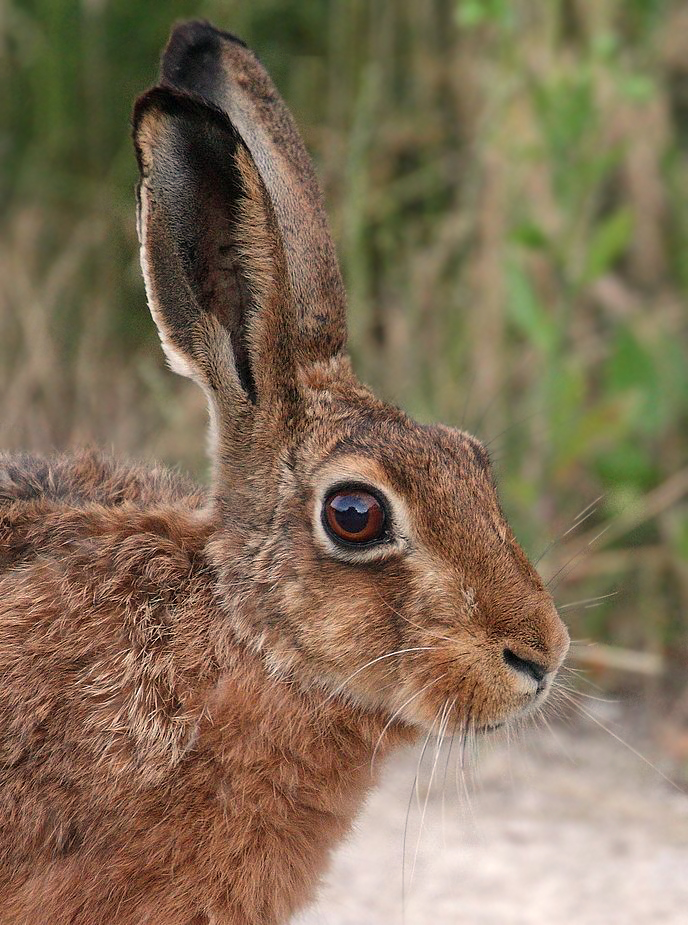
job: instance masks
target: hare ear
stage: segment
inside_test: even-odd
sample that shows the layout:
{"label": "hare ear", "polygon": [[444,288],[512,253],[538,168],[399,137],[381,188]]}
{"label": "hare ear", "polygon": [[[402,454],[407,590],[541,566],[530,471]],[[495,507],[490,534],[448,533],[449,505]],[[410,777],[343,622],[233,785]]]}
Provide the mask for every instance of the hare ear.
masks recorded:
{"label": "hare ear", "polygon": [[296,308],[296,339],[297,361],[303,364],[329,359],[343,352],[346,345],[346,305],[343,285],[314,169],[289,112],[265,70],[251,51],[239,39],[204,22],[191,22],[178,25],[173,31],[161,62],[161,83],[201,96],[223,111],[237,128],[251,153],[272,201],[288,260],[287,270]]}
{"label": "hare ear", "polygon": [[198,381],[209,395],[211,414],[220,425],[240,410],[249,411],[254,403],[270,402],[293,392],[294,372],[289,324],[284,320],[290,313],[291,298],[281,237],[268,194],[247,148],[226,115],[200,99],[157,86],[137,100],[132,127],[140,172],[138,195],[138,223],[142,263],[149,302],[171,368]]}

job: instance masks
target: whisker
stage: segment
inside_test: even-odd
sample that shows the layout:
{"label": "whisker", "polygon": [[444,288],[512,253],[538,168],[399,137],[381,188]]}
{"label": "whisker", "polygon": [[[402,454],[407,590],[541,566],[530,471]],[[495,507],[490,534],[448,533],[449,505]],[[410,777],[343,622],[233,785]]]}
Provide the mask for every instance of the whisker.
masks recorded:
{"label": "whisker", "polygon": [[437,767],[440,751],[446,728],[446,722],[448,718],[447,710],[449,705],[448,699],[444,704],[441,715],[438,731],[438,738],[434,761],[432,767],[426,791],[420,821],[409,884],[409,888],[412,886],[414,877],[419,849],[423,831],[426,813],[432,786]]}
{"label": "whisker", "polygon": [[435,715],[432,723],[425,738],[424,744],[419,757],[415,779],[415,785],[416,805],[420,813],[421,808],[419,786],[420,788],[420,772],[423,758],[433,732],[435,724],[439,718],[442,708],[440,707]]}
{"label": "whisker", "polygon": [[546,728],[559,749],[566,759],[570,761],[575,767],[578,763],[572,755],[569,749],[565,747],[560,737],[556,733],[549,721],[544,711],[540,710],[536,715],[542,722]]}
{"label": "whisker", "polygon": [[592,516],[596,513],[598,502],[606,496],[602,494],[581,511],[575,518],[572,525],[565,531],[560,534],[548,544],[540,555],[533,562],[536,567],[539,563],[550,550],[579,527]]}
{"label": "whisker", "polygon": [[585,605],[596,605],[607,599],[617,596],[618,591],[613,591],[605,594],[564,604],[557,607],[557,610],[561,612]]}
{"label": "whisker", "polygon": [[425,685],[418,691],[405,701],[392,715],[383,728],[379,736],[371,758],[371,774],[373,773],[376,756],[384,736],[386,732],[395,720],[406,707],[410,703],[425,692],[430,687],[438,683],[446,677],[449,672],[446,672],[437,678],[433,679]]}
{"label": "whisker", "polygon": [[[492,437],[488,441],[483,443],[485,449],[489,449],[498,439],[508,433],[516,427],[520,426],[536,417],[544,414],[545,409],[539,409],[514,422]],[[478,423],[476,433],[480,428],[487,412],[497,397],[496,395],[488,405]]]}
{"label": "whisker", "polygon": [[[571,571],[565,571],[582,556],[586,554],[591,546],[612,528],[612,523],[610,523],[600,531],[587,543],[554,573],[544,585],[554,591],[568,575]],[[559,575],[562,576],[556,584],[552,584]]]}
{"label": "whisker", "polygon": [[402,924],[406,922],[406,894],[405,873],[406,851],[407,834],[410,812],[414,794],[415,782],[414,778],[407,805],[402,843],[401,883]]}
{"label": "whisker", "polygon": [[564,691],[561,691],[562,696],[580,713],[598,726],[655,772],[676,791],[684,795],[687,794],[685,790],[663,772],[644,755],[606,725],[600,720],[578,703]]}
{"label": "whisker", "polygon": [[515,727],[512,727],[511,724],[507,724],[505,728],[505,734],[507,749],[507,758],[509,773],[509,777],[512,789],[514,790],[515,785],[513,761],[512,760],[512,733],[516,734],[519,730]]}
{"label": "whisker", "polygon": [[439,647],[424,646],[419,647],[413,647],[402,649],[376,657],[363,665],[347,677],[329,696],[323,703],[326,704],[340,693],[351,680],[363,671],[375,664],[386,659],[413,652],[430,651],[437,649]]}
{"label": "whisker", "polygon": [[548,715],[557,720],[568,724],[570,721],[570,714],[565,711],[563,703],[552,694],[542,709],[543,715]]}
{"label": "whisker", "polygon": [[563,692],[597,702],[608,704],[617,704],[621,702],[619,698],[600,697],[592,695],[568,686],[562,682],[560,682],[556,685],[556,689]]}
{"label": "whisker", "polygon": [[436,637],[436,638],[456,644],[457,640],[445,635],[433,631],[414,622],[393,607],[384,598],[381,594],[378,589],[375,590],[383,604],[385,606],[397,617],[422,632]]}
{"label": "whisker", "polygon": [[457,798],[461,803],[461,794],[459,788],[459,775],[461,779],[461,787],[465,801],[466,808],[470,821],[471,828],[477,832],[477,824],[473,809],[471,797],[466,776],[466,755],[469,739],[474,743],[473,730],[472,711],[477,689],[475,683],[472,688],[466,711],[461,740],[461,746],[455,767],[455,782]]}
{"label": "whisker", "polygon": [[414,794],[419,805],[418,785],[419,771],[436,721],[440,711],[438,710],[428,731],[421,750],[408,802],[402,843],[402,919],[405,919],[406,879],[405,875],[406,861],[406,849],[410,811]]}
{"label": "whisker", "polygon": [[577,669],[566,665],[562,665],[559,670],[562,671],[566,671],[574,675],[574,680],[584,683],[593,689],[603,694],[606,693],[604,689],[589,678],[587,669]]}
{"label": "whisker", "polygon": [[[444,770],[442,786],[442,833],[443,845],[446,849],[445,805],[446,787],[451,756],[456,734],[456,722],[449,742]],[[450,716],[454,708],[458,698],[454,698],[449,709],[448,717]]]}
{"label": "whisker", "polygon": [[607,493],[603,492],[592,501],[575,516],[574,520],[574,524],[578,524],[582,522],[582,519],[586,518],[590,509],[598,505],[598,503],[607,497]]}

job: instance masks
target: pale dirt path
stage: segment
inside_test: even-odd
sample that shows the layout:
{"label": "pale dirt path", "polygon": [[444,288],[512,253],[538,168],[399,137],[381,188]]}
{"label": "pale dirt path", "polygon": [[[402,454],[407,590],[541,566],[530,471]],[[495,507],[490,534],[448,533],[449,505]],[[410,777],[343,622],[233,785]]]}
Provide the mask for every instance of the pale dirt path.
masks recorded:
{"label": "pale dirt path", "polygon": [[[688,796],[681,795],[606,734],[591,730],[556,728],[556,740],[546,732],[530,735],[526,744],[493,744],[482,752],[471,799],[472,815],[463,795],[458,802],[453,770],[448,775],[442,824],[443,758],[432,787],[412,885],[407,895],[405,925],[616,925],[688,925]],[[401,894],[401,850],[405,817],[418,757],[418,749],[399,755],[387,768],[380,789],[372,796],[351,840],[340,851],[316,906],[298,921],[300,925],[402,925]],[[413,802],[407,842],[407,870],[412,864],[417,838],[419,812]],[[428,754],[421,779],[427,784],[432,758]]]}

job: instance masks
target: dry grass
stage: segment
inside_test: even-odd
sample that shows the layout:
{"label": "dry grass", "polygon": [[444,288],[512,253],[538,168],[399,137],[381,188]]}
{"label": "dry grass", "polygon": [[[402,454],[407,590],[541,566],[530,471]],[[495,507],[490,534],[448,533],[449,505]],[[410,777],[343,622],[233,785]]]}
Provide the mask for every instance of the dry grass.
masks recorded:
{"label": "dry grass", "polygon": [[4,412],[0,421],[0,443],[4,448],[46,451],[93,443],[127,455],[159,458],[197,470],[203,467],[205,413],[203,400],[190,385],[178,381],[165,370],[156,344],[151,337],[148,348],[127,356],[113,331],[109,293],[87,287],[86,278],[107,242],[107,229],[103,222],[89,217],[75,224],[49,261],[42,260],[45,217],[40,210],[28,208],[17,214],[5,234],[0,252],[0,337],[3,359],[0,369],[0,387]]}

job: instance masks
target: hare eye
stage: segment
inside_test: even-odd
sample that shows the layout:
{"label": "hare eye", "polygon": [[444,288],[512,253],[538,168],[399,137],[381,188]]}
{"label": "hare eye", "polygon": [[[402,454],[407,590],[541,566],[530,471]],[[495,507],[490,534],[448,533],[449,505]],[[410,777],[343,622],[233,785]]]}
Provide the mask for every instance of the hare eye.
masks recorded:
{"label": "hare eye", "polygon": [[324,506],[324,519],[331,535],[336,539],[349,544],[369,544],[380,540],[385,532],[385,511],[380,501],[373,495],[363,490],[355,489],[341,489],[328,496]]}

